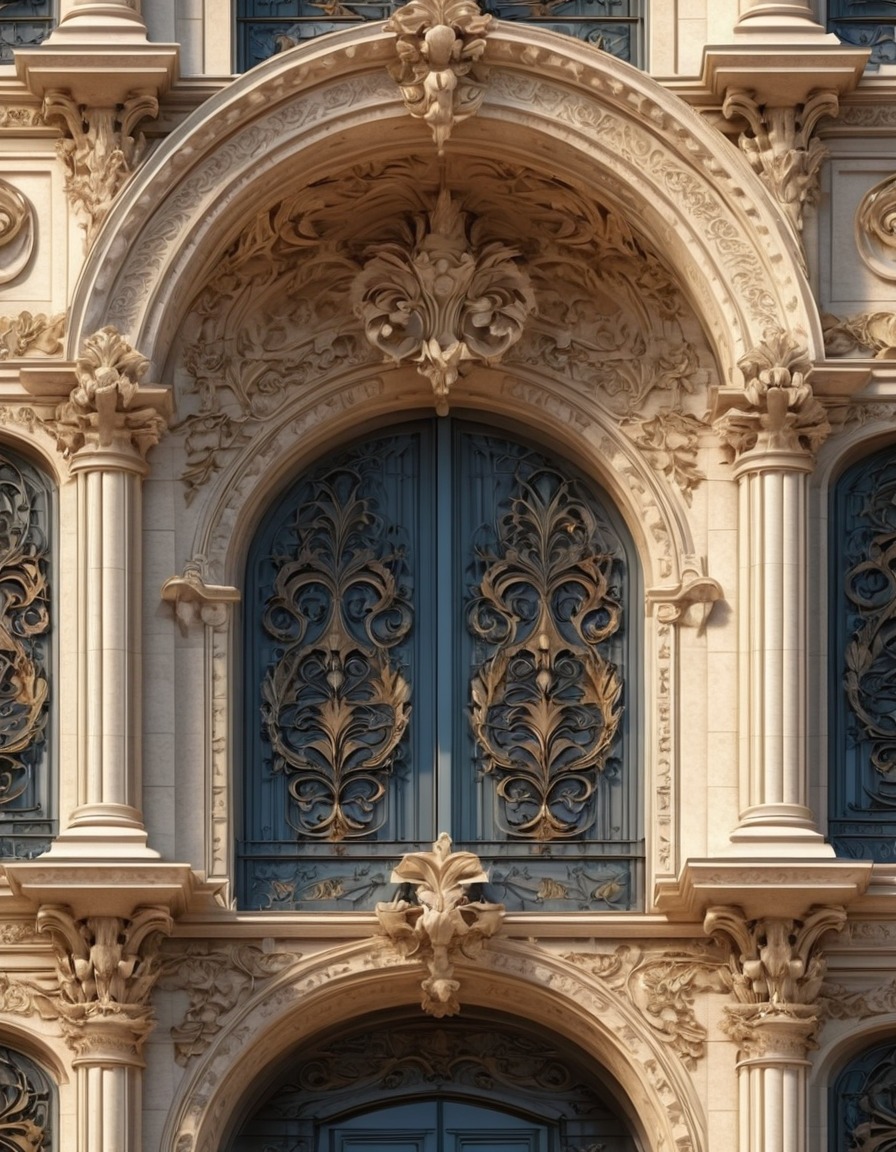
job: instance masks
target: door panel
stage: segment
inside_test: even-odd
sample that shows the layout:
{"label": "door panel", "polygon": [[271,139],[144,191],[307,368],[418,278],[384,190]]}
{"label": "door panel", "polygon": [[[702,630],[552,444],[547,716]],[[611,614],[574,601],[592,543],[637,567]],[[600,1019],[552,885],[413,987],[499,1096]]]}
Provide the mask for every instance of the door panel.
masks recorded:
{"label": "door panel", "polygon": [[318,1144],[319,1152],[550,1152],[549,1128],[501,1111],[448,1100],[429,1100],[385,1108],[325,1127]]}

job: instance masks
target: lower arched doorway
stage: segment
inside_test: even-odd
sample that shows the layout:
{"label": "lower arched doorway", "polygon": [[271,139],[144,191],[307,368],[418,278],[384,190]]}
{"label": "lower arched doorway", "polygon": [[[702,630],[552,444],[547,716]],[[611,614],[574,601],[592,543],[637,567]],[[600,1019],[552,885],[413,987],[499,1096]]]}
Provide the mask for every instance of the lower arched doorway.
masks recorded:
{"label": "lower arched doorway", "polygon": [[491,1015],[438,1021],[418,1015],[372,1017],[295,1052],[258,1089],[226,1148],[228,1152],[597,1152],[638,1152],[642,1147],[626,1114],[623,1092],[572,1043],[515,1020]]}

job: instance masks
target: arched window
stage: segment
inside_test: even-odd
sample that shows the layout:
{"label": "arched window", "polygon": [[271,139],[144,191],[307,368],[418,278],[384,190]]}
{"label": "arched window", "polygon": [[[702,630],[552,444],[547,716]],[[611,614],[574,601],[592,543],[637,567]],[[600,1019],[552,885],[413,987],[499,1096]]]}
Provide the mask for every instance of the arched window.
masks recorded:
{"label": "arched window", "polygon": [[[306,40],[353,24],[387,19],[403,0],[365,0],[356,3],[340,0],[318,3],[313,0],[237,0],[236,13],[237,71],[245,71],[276,53]],[[484,11],[501,19],[536,25],[581,39],[640,67],[643,59],[643,20],[641,0],[561,0],[547,5],[530,0],[487,0],[480,5]]]}
{"label": "arched window", "polygon": [[829,1136],[828,1144],[829,1152],[845,1152],[850,1149],[865,1149],[886,1152],[896,1146],[896,1041],[891,1039],[862,1052],[847,1064],[834,1081],[830,1097]]}
{"label": "arched window", "polygon": [[247,573],[246,624],[247,688],[243,831],[238,853],[240,903],[253,908],[358,909],[391,897],[390,870],[406,851],[426,850],[442,831],[492,864],[488,897],[519,909],[629,909],[639,900],[641,843],[637,699],[631,671],[638,627],[630,611],[637,575],[626,533],[596,486],[571,467],[503,432],[442,418],[382,432],[314,466],[273,508],[255,538]]}
{"label": "arched window", "polygon": [[830,838],[839,854],[886,861],[896,858],[896,617],[896,452],[892,447],[859,462],[844,473],[836,486],[831,517],[833,672],[831,679],[831,777],[829,819]]}
{"label": "arched window", "polygon": [[50,721],[50,694],[51,566],[50,553],[52,496],[48,480],[30,464],[4,450],[0,454],[0,857],[33,857],[46,850],[55,831],[55,789],[51,773],[52,729]]}
{"label": "arched window", "polygon": [[54,1137],[56,1105],[55,1088],[47,1075],[28,1057],[4,1046],[0,1046],[0,1149],[38,1149],[42,1152],[55,1152],[58,1147]]}
{"label": "arched window", "polygon": [[0,6],[0,64],[12,64],[14,60],[13,54],[16,49],[34,47],[46,39],[55,23],[56,5],[55,0],[14,0]]}

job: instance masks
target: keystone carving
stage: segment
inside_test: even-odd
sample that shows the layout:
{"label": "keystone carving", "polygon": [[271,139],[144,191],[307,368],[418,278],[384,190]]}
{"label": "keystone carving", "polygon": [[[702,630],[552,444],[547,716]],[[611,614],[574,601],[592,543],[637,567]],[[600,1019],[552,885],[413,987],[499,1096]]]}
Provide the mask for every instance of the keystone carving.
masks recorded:
{"label": "keystone carving", "polygon": [[767,330],[762,343],[737,362],[744,376],[743,407],[732,408],[716,422],[716,430],[737,456],[755,449],[814,453],[830,433],[830,426],[824,409],[815,397],[807,378],[811,364],[805,344],[792,334],[781,330]]}
{"label": "keystone carving", "polygon": [[477,856],[469,852],[453,852],[450,837],[443,832],[429,852],[406,854],[393,872],[391,882],[410,886],[414,893],[414,900],[402,898],[377,904],[376,911],[383,932],[403,956],[420,958],[426,965],[430,974],[422,983],[422,1009],[437,1018],[456,1014],[461,1010],[457,996],[461,983],[454,977],[454,961],[461,956],[473,957],[500,926],[504,913],[504,905],[468,901],[469,885],[485,883],[488,878]]}
{"label": "keystone carving", "polygon": [[34,244],[34,211],[29,201],[6,181],[0,179],[0,285],[12,281],[24,269],[31,257]]}
{"label": "keystone carving", "polygon": [[47,905],[38,912],[37,928],[51,937],[56,962],[58,993],[44,997],[46,1005],[60,1020],[67,1041],[77,1055],[138,1061],[142,1045],[155,1022],[149,1000],[160,971],[158,957],[161,936],[171,932],[172,920],[165,909],[149,907],[138,910],[130,920],[117,917],[91,917],[78,921],[62,906]]}
{"label": "keystone carving", "polygon": [[149,449],[158,442],[168,423],[156,406],[141,406],[140,401],[147,397],[160,407],[166,393],[160,389],[143,390],[139,382],[148,368],[148,360],[130,346],[114,327],[107,326],[88,338],[76,366],[77,383],[68,401],[60,405],[51,424],[59,447],[66,456],[101,450],[112,450],[144,460]]}
{"label": "keystone carving", "polygon": [[386,30],[396,34],[398,61],[388,69],[401,88],[406,108],[413,117],[421,119],[429,126],[440,156],[455,125],[476,114],[484,95],[485,69],[479,62],[485,50],[485,36],[494,24],[494,18],[481,12],[474,0],[411,0],[397,9],[386,25]]}
{"label": "keystone carving", "polygon": [[740,1046],[744,1054],[751,1057],[773,1055],[785,1059],[803,1059],[807,1050],[812,1047],[823,1013],[819,1000],[826,971],[826,960],[817,948],[821,938],[830,931],[841,931],[846,922],[846,911],[840,907],[819,907],[810,911],[804,920],[770,917],[749,921],[738,907],[719,907],[708,910],[704,923],[705,932],[717,938],[726,936],[733,946],[725,979],[737,1003],[727,1008],[723,1028]]}
{"label": "keystone carving", "polygon": [[191,947],[186,952],[166,957],[162,963],[160,986],[166,990],[185,989],[189,995],[189,1007],[181,1023],[171,1028],[176,1063],[185,1066],[194,1057],[206,1051],[213,1039],[223,1029],[222,1019],[240,1002],[252,995],[258,983],[269,979],[300,958],[298,953],[278,951],[253,945],[240,944],[213,951],[201,945]]}
{"label": "keystone carving", "polygon": [[85,247],[89,247],[121,187],[135,169],[144,154],[146,145],[143,136],[133,136],[133,129],[144,118],[157,116],[158,102],[154,95],[136,92],[116,107],[90,108],[78,103],[67,92],[54,90],[46,93],[43,104],[43,115],[47,121],[61,121],[68,135],[57,143],[57,153],[66,168],[65,190],[73,208],[82,218],[81,226],[85,234]]}
{"label": "keystone carving", "polygon": [[479,243],[478,230],[470,215],[461,211],[446,189],[441,189],[433,211],[415,217],[415,235],[411,244],[385,243],[375,246],[353,285],[354,310],[364,323],[367,340],[390,361],[418,363],[418,371],[431,381],[438,414],[447,414],[449,389],[472,360],[494,366],[521,336],[526,319],[535,309],[535,297],[527,272],[516,263],[521,252],[498,240]]}
{"label": "keystone carving", "polygon": [[803,213],[806,205],[815,205],[819,197],[819,172],[829,150],[811,133],[824,116],[837,117],[840,103],[835,92],[822,90],[812,93],[804,104],[787,107],[759,106],[750,90],[736,88],[728,89],[722,111],[726,118],[743,117],[750,128],[739,136],[739,145],[754,171],[758,174],[782,208],[795,236],[802,246]]}

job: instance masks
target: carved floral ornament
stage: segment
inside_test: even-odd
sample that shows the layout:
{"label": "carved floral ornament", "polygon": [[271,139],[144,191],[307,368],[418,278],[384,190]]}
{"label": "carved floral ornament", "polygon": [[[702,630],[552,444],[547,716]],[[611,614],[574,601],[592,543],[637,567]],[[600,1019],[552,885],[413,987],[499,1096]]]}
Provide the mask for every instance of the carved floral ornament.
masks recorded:
{"label": "carved floral ornament", "polygon": [[28,200],[5,180],[0,180],[0,284],[10,283],[23,271],[31,257],[34,245],[34,209]]}
{"label": "carved floral ornament", "polygon": [[468,900],[469,885],[486,883],[488,878],[477,856],[469,852],[453,852],[450,837],[444,832],[435,843],[431,852],[407,854],[392,873],[392,882],[410,886],[414,893],[414,901],[400,897],[388,903],[378,903],[376,911],[383,933],[403,955],[421,959],[430,973],[422,982],[422,1009],[436,1018],[456,1014],[460,1009],[458,998],[460,983],[455,976],[454,963],[459,957],[474,957],[485,941],[499,929],[504,913],[503,905]]}
{"label": "carved floral ornament", "polygon": [[891,282],[896,280],[896,178],[890,176],[874,186],[863,198],[856,212],[855,227],[858,252],[865,263],[875,274]]}
{"label": "carved floral ornament", "polygon": [[765,333],[763,342],[737,363],[744,376],[743,395],[729,394],[730,408],[715,423],[717,432],[738,457],[753,450],[796,452],[814,454],[830,433],[830,426],[824,408],[815,397],[807,378],[811,365],[806,345],[801,337],[782,330],[770,330]]}
{"label": "carved floral ornament", "polygon": [[[363,165],[299,191],[261,213],[234,244],[195,303],[182,328],[177,390],[186,463],[182,476],[189,499],[261,429],[283,426],[306,383],[322,390],[327,380],[382,357],[387,363],[413,365],[430,384],[439,411],[444,411],[458,382],[473,365],[508,364],[554,376],[616,422],[629,420],[623,430],[642,447],[650,463],[688,498],[703,477],[696,465],[697,441],[709,377],[700,331],[672,275],[627,222],[563,181],[503,163],[457,157],[444,179],[437,162],[416,158]],[[347,313],[346,301],[352,300],[364,334]]]}

